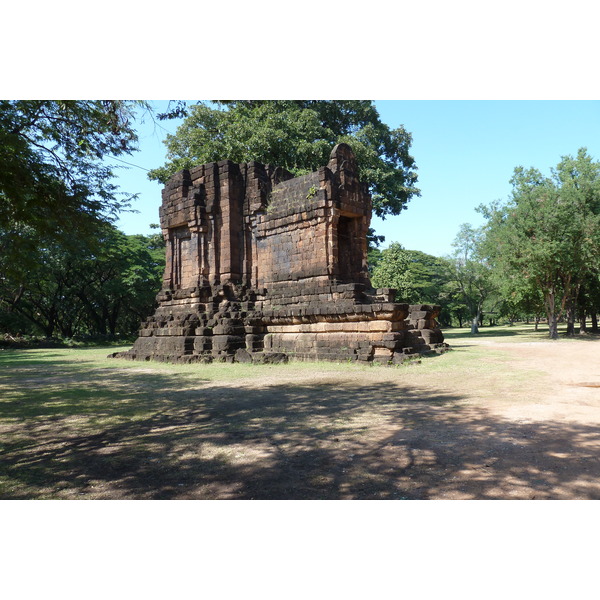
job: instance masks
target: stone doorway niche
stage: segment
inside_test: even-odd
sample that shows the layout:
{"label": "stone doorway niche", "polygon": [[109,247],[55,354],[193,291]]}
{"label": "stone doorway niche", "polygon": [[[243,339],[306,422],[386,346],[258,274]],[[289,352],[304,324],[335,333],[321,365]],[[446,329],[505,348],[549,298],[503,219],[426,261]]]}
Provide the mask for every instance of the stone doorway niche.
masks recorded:
{"label": "stone doorway niche", "polygon": [[192,287],[197,283],[198,273],[197,265],[193,259],[191,232],[187,226],[171,229],[171,237],[173,264],[172,280],[174,289],[182,289]]}
{"label": "stone doorway niche", "polygon": [[360,238],[361,230],[361,216],[346,214],[339,215],[337,226],[337,236],[339,279],[344,282],[357,281],[360,275],[362,264],[362,250]]}

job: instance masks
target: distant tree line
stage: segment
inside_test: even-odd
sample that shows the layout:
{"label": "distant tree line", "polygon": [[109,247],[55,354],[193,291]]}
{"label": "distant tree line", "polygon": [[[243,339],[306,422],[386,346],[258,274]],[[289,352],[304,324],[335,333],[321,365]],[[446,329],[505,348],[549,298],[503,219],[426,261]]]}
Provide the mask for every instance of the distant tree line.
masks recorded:
{"label": "distant tree line", "polygon": [[0,334],[71,337],[80,336],[103,336],[131,334],[151,309],[162,275],[164,256],[161,236],[126,236],[113,225],[115,218],[136,197],[118,191],[113,182],[114,169],[106,159],[133,152],[137,147],[135,124],[136,110],[149,110],[145,102],[111,101],[35,101],[0,101]]}
{"label": "distant tree line", "polygon": [[558,338],[558,323],[562,320],[566,321],[568,334],[575,333],[575,322],[579,318],[580,330],[586,331],[586,317],[591,319],[593,329],[597,330],[597,316],[600,309],[599,281],[600,271],[600,163],[593,161],[585,148],[581,148],[575,157],[565,156],[547,177],[535,168],[517,168],[511,181],[513,188],[509,201],[479,208],[487,219],[481,246],[482,255],[486,257],[501,295],[517,309],[534,308],[544,313],[548,321],[550,338]]}
{"label": "distant tree line", "polygon": [[[484,267],[468,254],[466,260],[462,257],[438,257],[418,251],[404,249],[399,243],[392,243],[388,248],[381,250],[374,248],[370,250],[371,282],[376,287],[390,287],[397,290],[396,297],[397,301],[412,304],[434,304],[442,306],[438,321],[442,327],[465,326],[468,322],[476,331],[486,317],[493,323],[501,316],[501,301]],[[465,232],[474,233],[470,226],[465,226]]]}
{"label": "distant tree line", "polygon": [[[128,335],[134,333],[142,319],[151,312],[164,267],[164,249],[161,235],[127,236],[114,226],[115,217],[136,197],[117,191],[108,159],[137,150],[136,120],[141,112],[151,113],[148,103],[133,101],[0,101],[0,333],[66,337]],[[515,168],[510,199],[479,207],[487,222],[481,229],[464,224],[456,236],[453,255],[442,258],[403,248],[398,242],[381,251],[376,245],[383,239],[371,231],[369,256],[372,281],[376,287],[396,287],[398,301],[440,304],[442,326],[470,324],[474,333],[487,321],[546,318],[551,338],[557,338],[559,321],[567,324],[567,333],[597,329],[600,304],[600,166],[582,148],[575,157],[565,156],[547,177],[535,168]],[[191,106],[180,102],[162,117],[185,117],[176,134],[167,138],[167,163],[149,173],[150,178],[164,182],[173,172],[196,164],[228,158],[240,162],[251,160],[281,165],[297,176],[325,164],[334,143],[349,142],[356,154],[361,178],[372,192],[374,212],[381,217],[401,214],[411,199],[419,196],[415,162],[410,154],[411,136],[402,126],[392,130],[382,122],[372,101],[261,101],[204,101]]]}
{"label": "distant tree line", "polygon": [[593,161],[583,147],[575,157],[565,156],[547,178],[536,169],[516,168],[512,180],[513,191],[508,201],[479,207],[487,222],[478,230],[464,223],[454,242],[455,253],[450,257],[440,258],[404,249],[397,243],[382,251],[371,249],[372,282],[379,287],[396,287],[398,301],[435,303],[442,306],[441,325],[462,324],[469,319],[474,334],[487,317],[491,323],[501,318],[511,322],[520,319],[547,320],[550,338],[558,338],[558,323],[565,323],[567,335],[590,330],[597,332],[600,309],[600,163]]}
{"label": "distant tree line", "polygon": [[[151,313],[157,292],[160,288],[164,269],[165,253],[162,235],[126,235],[109,223],[96,231],[95,243],[91,246],[83,240],[67,245],[55,241],[36,237],[35,247],[26,262],[8,265],[0,258],[0,271],[4,275],[0,280],[0,330],[12,335],[69,338],[113,338],[119,336],[129,336],[136,332],[141,321]],[[33,230],[23,230],[22,235],[35,236]],[[0,245],[5,234],[0,230]]]}

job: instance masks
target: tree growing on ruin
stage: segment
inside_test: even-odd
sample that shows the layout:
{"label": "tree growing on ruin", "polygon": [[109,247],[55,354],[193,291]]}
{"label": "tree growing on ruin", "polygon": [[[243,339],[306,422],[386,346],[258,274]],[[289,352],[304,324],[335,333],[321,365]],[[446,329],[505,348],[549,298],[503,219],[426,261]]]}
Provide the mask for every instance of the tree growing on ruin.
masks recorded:
{"label": "tree growing on ruin", "polygon": [[150,178],[164,182],[177,171],[200,164],[227,159],[240,163],[254,160],[283,167],[296,176],[312,171],[327,163],[332,147],[339,142],[349,143],[357,158],[360,180],[369,185],[373,200],[374,213],[381,217],[400,214],[412,197],[419,196],[415,161],[410,154],[411,134],[402,127],[391,129],[381,121],[373,101],[267,100],[269,101],[233,101],[201,102],[186,109],[178,104],[175,116],[188,115],[175,134],[167,136],[168,160],[165,165],[150,172]]}

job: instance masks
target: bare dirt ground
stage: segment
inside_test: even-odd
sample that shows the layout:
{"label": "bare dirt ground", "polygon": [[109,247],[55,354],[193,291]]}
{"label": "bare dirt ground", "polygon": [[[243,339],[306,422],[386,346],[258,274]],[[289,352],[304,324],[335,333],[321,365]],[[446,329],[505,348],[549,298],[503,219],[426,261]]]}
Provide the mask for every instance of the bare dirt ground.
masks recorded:
{"label": "bare dirt ground", "polygon": [[[458,349],[463,344],[474,344],[484,348],[505,353],[505,365],[513,370],[512,376],[522,383],[508,390],[498,385],[494,394],[484,399],[466,385],[464,407],[458,418],[443,417],[444,424],[440,429],[433,423],[423,431],[424,437],[433,448],[439,443],[453,450],[437,452],[435,475],[425,491],[427,498],[566,499],[600,499],[600,345],[597,339],[586,342],[509,342],[481,339],[470,339],[454,345]],[[454,467],[448,477],[443,473],[444,454]],[[453,439],[451,422],[460,434]]]}
{"label": "bare dirt ground", "polygon": [[[480,371],[434,372],[426,378],[420,366],[399,375],[376,369],[353,378],[349,373],[333,379],[331,374],[313,376],[311,385],[331,389],[320,397],[323,405],[335,406],[344,427],[332,427],[332,436],[314,436],[311,444],[285,445],[272,473],[242,488],[250,497],[456,499],[600,499],[600,341],[580,342],[509,342],[481,339],[454,342],[454,352],[476,345],[485,351],[479,361]],[[238,497],[235,486],[222,492],[229,497]],[[272,384],[268,380],[261,380],[261,387]],[[361,406],[360,397],[371,398]],[[278,446],[274,436],[268,443]]]}
{"label": "bare dirt ground", "polygon": [[[85,369],[85,384],[66,360],[57,373],[41,376],[34,364],[13,367],[23,391],[22,401],[6,403],[0,481],[0,498],[113,499],[600,499],[600,340],[549,342],[510,341],[485,337],[450,340],[454,351],[412,367],[290,366],[243,370],[237,379],[202,377],[203,371],[175,371],[150,365],[94,366]],[[44,402],[34,399],[43,392]]]}

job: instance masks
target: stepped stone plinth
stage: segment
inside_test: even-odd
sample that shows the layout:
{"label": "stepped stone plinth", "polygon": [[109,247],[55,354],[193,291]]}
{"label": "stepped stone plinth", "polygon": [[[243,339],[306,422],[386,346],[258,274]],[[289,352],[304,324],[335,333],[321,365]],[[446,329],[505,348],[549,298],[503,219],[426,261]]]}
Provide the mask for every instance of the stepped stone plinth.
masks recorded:
{"label": "stepped stone plinth", "polygon": [[367,239],[372,207],[369,191],[358,179],[355,157],[349,146],[341,143],[333,149],[329,163],[318,171],[296,178],[283,169],[254,162],[236,164],[227,160],[184,170],[173,176],[165,186],[159,220],[166,243],[166,269],[155,313],[141,325],[139,337],[129,351],[110,355],[121,358],[175,362],[243,361],[274,362],[289,360],[355,360],[395,364],[427,352],[441,352],[447,347],[436,321],[440,306],[395,303],[395,289],[372,289],[367,268]]}

